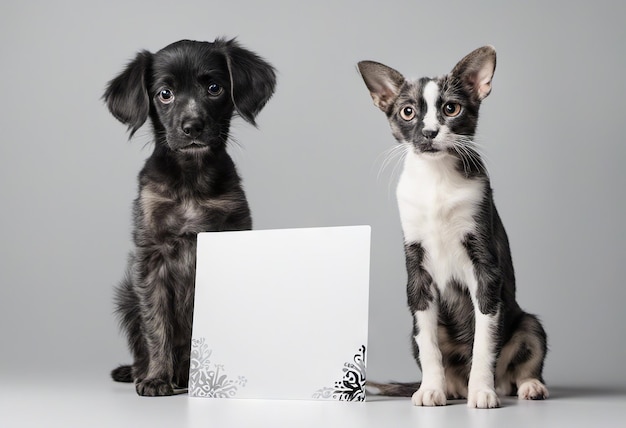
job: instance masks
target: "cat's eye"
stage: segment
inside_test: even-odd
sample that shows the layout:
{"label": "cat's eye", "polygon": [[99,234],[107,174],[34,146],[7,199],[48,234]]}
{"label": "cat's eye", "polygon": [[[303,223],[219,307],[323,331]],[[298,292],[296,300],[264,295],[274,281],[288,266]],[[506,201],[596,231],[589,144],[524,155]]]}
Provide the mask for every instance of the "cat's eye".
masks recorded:
{"label": "cat's eye", "polygon": [[219,96],[223,91],[223,87],[215,83],[213,83],[209,85],[208,90],[209,95],[213,96],[214,97]]}
{"label": "cat's eye", "polygon": [[449,117],[455,117],[459,115],[461,111],[461,105],[457,103],[450,102],[443,104],[442,110],[444,114],[445,115]]}
{"label": "cat's eye", "polygon": [[415,117],[416,113],[414,108],[410,106],[404,106],[400,111],[400,115],[404,120],[409,121],[413,119]]}
{"label": "cat's eye", "polygon": [[174,94],[170,89],[164,88],[166,89],[163,89],[159,92],[158,97],[159,101],[164,104],[168,104],[172,102],[174,99]]}

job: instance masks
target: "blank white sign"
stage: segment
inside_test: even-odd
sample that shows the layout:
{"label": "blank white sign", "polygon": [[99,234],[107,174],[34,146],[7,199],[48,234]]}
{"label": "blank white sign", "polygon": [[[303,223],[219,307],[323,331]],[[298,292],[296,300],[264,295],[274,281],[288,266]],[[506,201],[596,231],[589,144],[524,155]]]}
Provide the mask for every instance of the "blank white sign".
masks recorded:
{"label": "blank white sign", "polygon": [[343,227],[313,228],[203,233],[198,235],[195,301],[189,393],[196,397],[231,398],[315,399],[347,401],[361,401],[365,399],[364,387],[368,321],[370,238],[370,226]]}

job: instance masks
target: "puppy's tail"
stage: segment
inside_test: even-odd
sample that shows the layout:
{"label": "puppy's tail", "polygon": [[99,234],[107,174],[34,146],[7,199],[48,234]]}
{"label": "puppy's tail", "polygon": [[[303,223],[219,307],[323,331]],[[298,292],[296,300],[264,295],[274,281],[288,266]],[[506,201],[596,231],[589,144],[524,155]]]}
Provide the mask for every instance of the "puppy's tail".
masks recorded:
{"label": "puppy's tail", "polygon": [[376,395],[398,397],[411,397],[419,388],[421,384],[420,382],[409,382],[405,383],[401,382],[379,383],[371,381],[366,381],[365,387],[367,392]]}
{"label": "puppy's tail", "polygon": [[133,383],[132,369],[132,365],[122,365],[115,369],[111,371],[111,376],[114,381],[128,383]]}

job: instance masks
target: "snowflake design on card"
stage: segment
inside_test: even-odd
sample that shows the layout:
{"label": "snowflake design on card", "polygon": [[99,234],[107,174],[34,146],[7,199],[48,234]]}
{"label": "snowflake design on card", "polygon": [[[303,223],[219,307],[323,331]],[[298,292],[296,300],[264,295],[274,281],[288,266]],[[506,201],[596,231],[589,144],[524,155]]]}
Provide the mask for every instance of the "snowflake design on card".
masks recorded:
{"label": "snowflake design on card", "polygon": [[235,379],[228,376],[222,364],[216,364],[211,362],[212,351],[206,342],[204,337],[196,339],[192,339],[192,343],[190,367],[189,392],[191,396],[199,397],[220,398],[233,398],[237,393],[239,387],[245,387],[247,380],[244,376],[239,376]]}
{"label": "snowflake design on card", "polygon": [[365,383],[366,379],[365,366],[365,353],[366,349],[363,344],[353,358],[353,362],[345,362],[343,369],[344,374],[342,380],[335,382],[333,387],[325,387],[318,390],[311,396],[315,399],[346,401],[365,401]]}

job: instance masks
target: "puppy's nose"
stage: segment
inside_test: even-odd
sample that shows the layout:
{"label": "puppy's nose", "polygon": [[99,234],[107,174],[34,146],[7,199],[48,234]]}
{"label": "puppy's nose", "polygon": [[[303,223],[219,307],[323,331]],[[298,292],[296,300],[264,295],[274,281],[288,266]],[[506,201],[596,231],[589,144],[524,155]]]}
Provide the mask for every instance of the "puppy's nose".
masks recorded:
{"label": "puppy's nose", "polygon": [[436,137],[438,133],[438,129],[423,129],[422,131],[422,135],[427,138],[432,139]]}
{"label": "puppy's nose", "polygon": [[181,128],[185,135],[191,138],[195,138],[199,136],[203,129],[203,124],[201,120],[196,118],[191,118],[193,119],[188,119],[183,121]]}

